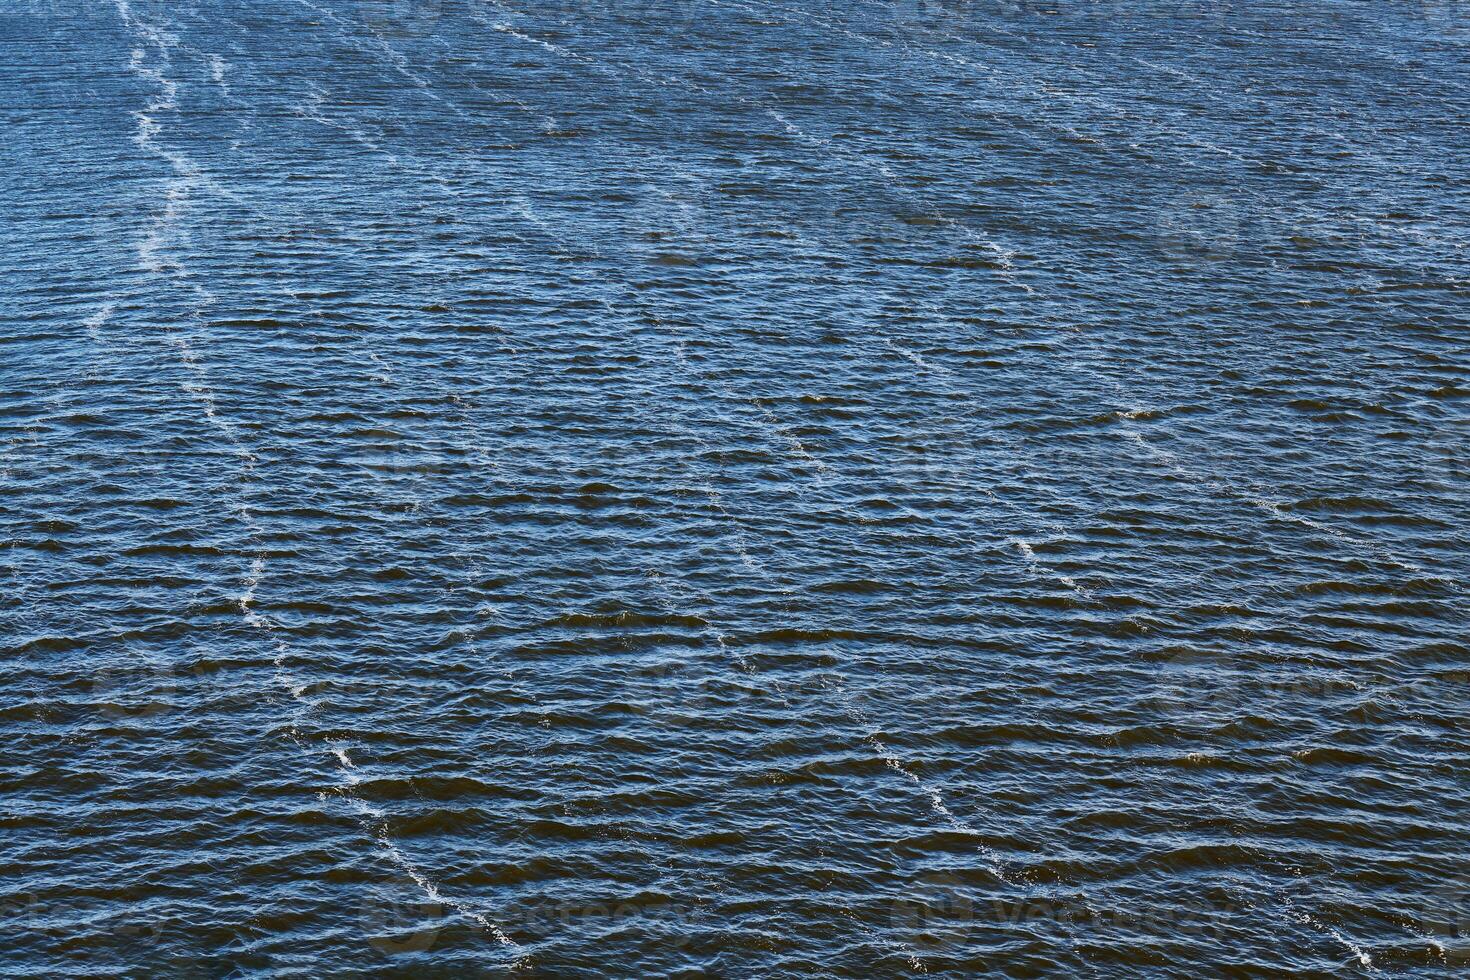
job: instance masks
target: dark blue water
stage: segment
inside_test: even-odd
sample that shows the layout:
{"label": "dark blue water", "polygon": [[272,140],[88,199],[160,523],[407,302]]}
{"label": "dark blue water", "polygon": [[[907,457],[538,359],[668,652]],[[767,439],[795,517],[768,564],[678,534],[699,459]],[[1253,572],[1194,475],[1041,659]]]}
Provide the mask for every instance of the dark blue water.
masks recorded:
{"label": "dark blue water", "polygon": [[1,14],[0,269],[0,735],[0,975],[22,977],[1078,977],[1454,976],[1470,964],[1467,585],[1470,555],[1470,19],[1457,0],[973,0],[549,0],[6,1]]}

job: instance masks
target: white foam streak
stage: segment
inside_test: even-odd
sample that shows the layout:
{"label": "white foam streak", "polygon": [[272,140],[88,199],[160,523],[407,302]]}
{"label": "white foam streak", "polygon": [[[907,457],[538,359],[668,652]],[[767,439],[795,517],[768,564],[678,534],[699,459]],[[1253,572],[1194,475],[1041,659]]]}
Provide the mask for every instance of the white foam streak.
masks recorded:
{"label": "white foam streak", "polygon": [[1304,526],[1332,538],[1351,550],[1413,573],[1453,584],[1447,577],[1430,572],[1419,564],[1399,557],[1378,543],[1352,535],[1323,522],[1286,511],[1281,502],[1261,496],[1257,488],[1243,488],[1227,480],[1189,466],[1176,454],[1151,443],[1139,432],[1131,428],[1123,428],[1121,435],[1193,485],[1204,486],[1226,496],[1244,501],[1277,521]]}
{"label": "white foam streak", "polygon": [[[125,26],[145,45],[132,51],[129,66],[134,73],[158,87],[158,95],[134,116],[137,124],[133,142],[167,162],[173,172],[164,189],[164,205],[153,218],[147,233],[135,245],[142,269],[191,292],[195,301],[191,318],[197,323],[215,297],[192,277],[178,253],[189,237],[183,223],[194,192],[201,186],[212,186],[234,200],[235,196],[213,184],[191,158],[158,142],[164,128],[160,117],[178,109],[179,85],[164,71],[171,63],[170,51],[178,39],[133,16],[128,0],[116,0],[116,9]],[[386,816],[352,795],[361,778],[344,745],[321,746],[335,759],[340,780],[337,792],[362,817],[363,829],[399,869],[415,881],[434,900],[452,906],[490,932],[503,946],[519,948],[495,923],[463,902],[443,897],[432,880],[412,863],[389,837]],[[274,679],[296,706],[288,737],[304,751],[317,751],[302,733],[302,721],[313,706],[306,698],[307,686],[287,669],[291,651],[277,623],[255,609],[256,595],[266,574],[266,556],[259,552],[252,557],[237,604],[243,620],[271,644]],[[186,335],[175,329],[168,329],[167,338],[194,379],[184,386],[203,406],[205,418],[220,431],[242,463],[247,481],[257,459],[239,438],[235,425],[221,416],[205,368]],[[264,528],[253,518],[242,497],[233,507],[254,540],[264,538]],[[208,60],[216,83],[223,82],[224,59]],[[111,313],[110,306],[95,327]]]}
{"label": "white foam streak", "polygon": [[83,320],[82,325],[94,343],[105,344],[105,339],[100,330],[110,319],[117,306],[116,302],[108,302]]}

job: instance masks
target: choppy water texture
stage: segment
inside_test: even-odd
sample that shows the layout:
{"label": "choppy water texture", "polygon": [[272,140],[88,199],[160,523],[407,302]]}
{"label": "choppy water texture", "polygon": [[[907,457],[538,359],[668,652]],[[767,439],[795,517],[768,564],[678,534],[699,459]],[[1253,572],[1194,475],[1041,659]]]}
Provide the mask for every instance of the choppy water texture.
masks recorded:
{"label": "choppy water texture", "polygon": [[4,614],[0,969],[6,976],[323,977],[1452,976],[1470,967],[1470,788],[1466,778],[1470,220],[1470,30],[1459,2],[804,2],[800,0],[6,3],[5,7],[0,518]]}

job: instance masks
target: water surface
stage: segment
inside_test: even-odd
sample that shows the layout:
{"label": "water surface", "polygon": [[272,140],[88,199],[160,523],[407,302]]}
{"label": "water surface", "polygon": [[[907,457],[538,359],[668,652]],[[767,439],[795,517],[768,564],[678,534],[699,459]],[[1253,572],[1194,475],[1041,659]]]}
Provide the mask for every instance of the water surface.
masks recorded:
{"label": "water surface", "polygon": [[1470,70],[1465,6],[1452,2],[550,0],[8,2],[4,10],[0,387],[4,794],[0,887],[5,976],[322,977],[1454,976],[1470,959],[1466,600],[1470,403]]}

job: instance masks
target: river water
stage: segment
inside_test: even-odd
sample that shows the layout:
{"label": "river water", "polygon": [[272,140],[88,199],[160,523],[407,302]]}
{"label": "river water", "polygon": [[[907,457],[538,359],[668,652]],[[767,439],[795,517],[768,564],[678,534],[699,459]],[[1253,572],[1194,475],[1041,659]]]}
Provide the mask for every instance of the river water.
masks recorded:
{"label": "river water", "polygon": [[0,169],[0,581],[4,752],[0,892],[3,976],[326,977],[1453,976],[1470,963],[1470,781],[1466,781],[1470,476],[1470,28],[1455,0],[850,0],[257,0],[6,0]]}

